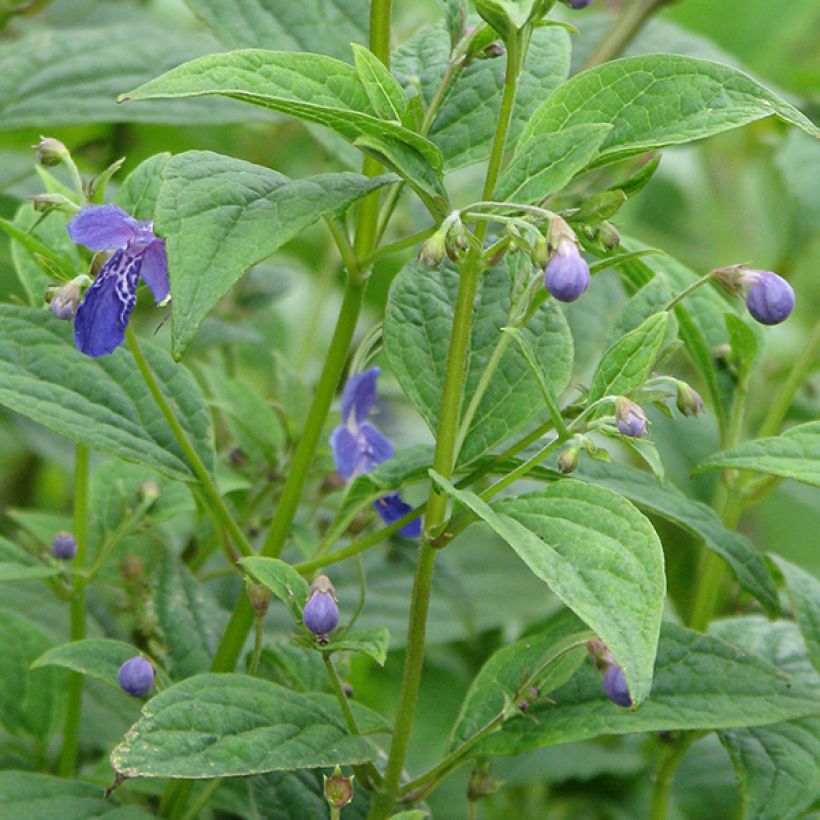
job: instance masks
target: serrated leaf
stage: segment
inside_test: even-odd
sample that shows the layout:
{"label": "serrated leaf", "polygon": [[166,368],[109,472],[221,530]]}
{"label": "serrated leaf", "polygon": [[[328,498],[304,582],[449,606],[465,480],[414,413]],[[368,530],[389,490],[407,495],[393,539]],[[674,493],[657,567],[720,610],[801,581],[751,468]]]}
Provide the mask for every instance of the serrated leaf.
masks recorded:
{"label": "serrated leaf", "polygon": [[166,151],[152,156],[140,163],[125,179],[117,191],[114,202],[137,219],[148,221],[153,221],[156,203],[160,188],[162,174],[172,155]]}
{"label": "serrated leaf", "polygon": [[115,770],[126,777],[203,778],[257,774],[273,771],[325,767],[363,762],[375,759],[376,752],[364,738],[347,735],[341,721],[329,714],[309,695],[295,693],[273,683],[238,674],[205,674],[189,678],[158,694],[143,707],[142,716],[112,753],[111,761]]}
{"label": "serrated leaf", "polygon": [[615,60],[576,75],[548,98],[536,111],[520,137],[522,144],[534,135],[555,132],[580,124],[611,123],[613,128],[590,167],[596,167],[665,146],[695,141],[773,115],[812,134],[820,134],[817,128],[795,108],[743,73],[720,63],[669,54],[657,54]]}
{"label": "serrated leaf", "polygon": [[379,118],[354,67],[333,58],[318,54],[267,51],[258,49],[245,49],[200,58],[181,65],[124,95],[122,101],[135,101],[221,95],[289,115],[330,128],[350,142],[364,135],[397,139],[413,147],[436,169],[442,167],[439,149],[425,138],[399,125]]}
{"label": "serrated leaf", "polygon": [[482,667],[470,685],[452,731],[449,746],[450,751],[468,740],[492,721],[501,712],[509,698],[522,691],[522,687],[537,686],[541,696],[564,684],[578,668],[586,654],[585,642],[595,636],[573,613],[565,611],[550,621],[545,629],[529,635],[495,652]]}
{"label": "serrated leaf", "polygon": [[782,574],[786,584],[786,589],[799,627],[806,645],[810,659],[815,668],[820,672],[820,582],[812,575],[777,555],[769,555]]}
{"label": "serrated leaf", "polygon": [[250,121],[271,121],[271,117],[230,100],[163,102],[150,106],[116,106],[117,94],[148,80],[178,63],[219,49],[219,44],[207,35],[188,32],[182,38],[177,28],[146,23],[144,14],[128,21],[83,28],[34,30],[21,38],[4,42],[0,48],[0,130],[29,127],[41,129],[54,126],[103,122],[144,122],[178,124],[244,123]]}
{"label": "serrated leaf", "polygon": [[388,629],[380,628],[374,629],[362,629],[345,631],[337,640],[330,636],[328,643],[317,647],[324,654],[335,652],[346,651],[366,655],[374,659],[380,666],[384,666],[386,660],[390,637]]}
{"label": "serrated leaf", "polygon": [[541,491],[499,501],[491,506],[472,493],[457,490],[444,479],[433,474],[435,482],[453,498],[477,515],[512,547],[535,575],[539,578],[602,639],[623,669],[634,704],[639,706],[649,695],[665,592],[664,560],[661,544],[649,521],[625,499],[616,493],[573,480],[563,480]]}
{"label": "serrated leaf", "polygon": [[820,421],[814,421],[791,428],[780,435],[747,442],[735,448],[715,454],[702,461],[695,469],[696,473],[722,468],[739,469],[791,478],[820,488]]}
{"label": "serrated leaf", "polygon": [[295,4],[286,0],[235,0],[228,6],[221,0],[186,0],[186,4],[227,48],[261,48],[300,51],[318,51],[340,59],[350,59],[350,42],[367,43],[368,0],[325,0],[321,3],[309,3]]}
{"label": "serrated leaf", "polygon": [[[433,270],[413,261],[403,267],[391,286],[384,326],[385,351],[393,371],[402,387],[432,430],[436,430],[458,284],[458,272],[447,264]],[[519,349],[511,344],[506,350],[475,412],[461,450],[460,461],[465,464],[503,441],[545,410],[540,388]],[[485,369],[502,337],[500,329],[509,323],[512,284],[516,274],[515,261],[486,271],[482,276],[475,305],[462,414],[467,410]],[[539,308],[523,331],[542,365],[553,395],[560,395],[568,383],[571,374],[572,340],[563,314],[554,304],[546,303]]]}
{"label": "serrated leaf", "polygon": [[[110,356],[92,359],[75,350],[70,324],[55,319],[49,311],[0,304],[0,321],[4,329],[0,342],[0,403],[75,442],[149,466],[170,477],[190,481],[194,479],[184,455],[147,389],[137,374],[137,367],[130,353],[122,346]],[[181,425],[207,466],[213,463],[210,416],[199,387],[189,372],[154,344],[145,343],[143,351],[163,391],[173,404]]]}
{"label": "serrated leaf", "polygon": [[651,373],[665,336],[668,314],[664,311],[651,316],[640,325],[613,344],[604,354],[600,361],[593,377],[589,392],[589,401],[593,402],[606,396],[627,394],[644,383]]}
{"label": "serrated leaf", "polygon": [[255,556],[242,558],[240,562],[244,568],[248,570],[255,579],[269,589],[281,600],[287,605],[295,620],[300,621],[303,609],[308,597],[309,586],[306,580],[289,564],[278,559]]}
{"label": "serrated leaf", "polygon": [[477,752],[489,755],[512,755],[543,746],[582,740],[600,735],[681,730],[725,729],[771,724],[815,714],[820,703],[817,693],[795,684],[793,677],[761,657],[710,635],[704,635],[671,623],[665,623],[662,628],[651,698],[635,713],[609,702],[601,689],[601,675],[590,663],[581,668],[565,686],[550,695],[555,704],[539,704],[528,713],[536,719],[514,718],[480,744]]}
{"label": "serrated leaf", "polygon": [[206,151],[188,151],[173,157],[164,168],[155,211],[155,230],[166,239],[171,289],[174,302],[172,317],[173,353],[178,359],[186,351],[203,319],[247,269],[268,257],[284,244],[324,215],[344,210],[360,197],[395,179],[391,177],[370,178],[350,173],[320,175],[300,180],[291,180],[275,171],[240,160]]}
{"label": "serrated leaf", "polygon": [[607,124],[594,124],[571,127],[560,132],[534,136],[519,147],[498,181],[494,199],[526,204],[541,201],[567,185],[574,175],[584,168],[597,153],[599,147],[611,129]]}
{"label": "serrated leaf", "polygon": [[118,640],[93,638],[57,645],[44,653],[31,664],[32,669],[49,666],[63,667],[100,680],[118,689],[117,673],[121,665],[141,653],[134,647]]}
{"label": "serrated leaf", "polygon": [[358,76],[364,87],[373,110],[383,119],[402,122],[407,105],[407,101],[402,88],[385,66],[370,50],[359,45],[353,44],[354,63]]}
{"label": "serrated leaf", "polygon": [[724,558],[735,574],[740,585],[756,598],[772,616],[777,615],[780,610],[775,584],[764,559],[752,543],[742,535],[726,528],[711,507],[690,498],[667,480],[662,488],[654,478],[643,471],[621,464],[593,464],[587,460],[577,476],[583,480],[589,480],[618,492],[646,511],[672,522],[701,539],[707,547]]}

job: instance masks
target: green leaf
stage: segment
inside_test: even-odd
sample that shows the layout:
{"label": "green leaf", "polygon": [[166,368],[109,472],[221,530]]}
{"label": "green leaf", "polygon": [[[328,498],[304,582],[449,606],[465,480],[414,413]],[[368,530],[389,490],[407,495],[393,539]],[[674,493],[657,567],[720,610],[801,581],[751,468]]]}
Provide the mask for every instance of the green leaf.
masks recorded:
{"label": "green leaf", "polygon": [[[499,110],[506,60],[500,59],[475,60],[465,69],[459,71],[446,95],[430,129],[429,138],[440,147],[445,159],[444,170],[452,170],[486,160],[489,156]],[[553,28],[538,28],[533,33],[526,61],[519,80],[509,136],[510,143],[517,137],[538,105],[565,80],[569,73],[570,41],[568,32]],[[442,24],[424,30],[395,51],[390,66],[408,94],[418,90],[426,106],[430,105],[448,69],[450,56],[449,35]]]}
{"label": "green leaf", "polygon": [[575,174],[587,166],[612,128],[604,124],[574,126],[557,133],[537,134],[519,147],[498,181],[494,199],[526,204],[541,201],[567,185]]}
{"label": "green leaf", "polygon": [[170,153],[164,152],[152,156],[140,163],[126,178],[116,192],[115,203],[137,219],[148,221],[152,221],[160,188],[162,174],[171,157]]}
{"label": "green leaf", "polygon": [[480,16],[497,32],[505,39],[523,28],[532,15],[536,0],[474,0],[475,7]]}
{"label": "green leaf", "polygon": [[[615,345],[620,338],[635,329],[652,316],[661,312],[673,297],[668,279],[662,274],[658,273],[631,296],[620,312],[607,336],[607,348]],[[678,326],[673,315],[670,315],[665,342],[669,340],[670,335],[676,336]],[[670,330],[674,331],[671,335]]]}
{"label": "green leaf", "polygon": [[820,421],[814,421],[791,428],[780,435],[751,441],[709,457],[700,463],[695,469],[696,473],[722,468],[739,469],[791,478],[820,488]]}
{"label": "green leaf", "polygon": [[629,198],[636,196],[647,184],[651,180],[659,166],[661,159],[660,153],[652,157],[633,174],[626,179],[610,187],[610,190],[620,190]]}
{"label": "green leaf", "polygon": [[326,712],[312,696],[296,693],[270,682],[238,674],[205,674],[186,679],[157,695],[143,707],[143,715],[112,753],[111,760],[114,770],[126,777],[203,778],[257,774],[273,771],[325,767],[363,762],[375,759],[375,751],[364,738],[347,735],[341,721]]}
{"label": "green leaf", "polygon": [[309,586],[306,580],[289,564],[278,559],[255,556],[251,556],[242,559],[239,563],[260,583],[269,589],[281,600],[287,605],[295,620],[301,622],[302,610],[308,598]]}
{"label": "green leaf", "polygon": [[100,680],[118,689],[117,673],[121,665],[141,653],[134,647],[118,640],[96,638],[76,641],[56,646],[44,653],[31,664],[32,669],[50,666],[63,667]]}
{"label": "green leaf", "polygon": [[370,178],[351,173],[327,174],[293,181],[276,172],[244,161],[205,151],[189,151],[175,156],[165,165],[155,211],[157,232],[166,238],[171,289],[174,301],[172,317],[173,353],[178,359],[185,352],[203,319],[247,269],[263,260],[324,215],[343,211],[357,199],[395,179],[391,177]]}
{"label": "green leaf", "polygon": [[531,686],[537,687],[540,695],[546,695],[566,682],[578,668],[586,655],[585,642],[594,636],[575,615],[566,610],[550,622],[547,627],[495,652],[482,667],[470,685],[452,732],[449,747],[450,751],[468,740],[490,723],[503,711],[510,699],[519,696]]}
{"label": "green leaf", "polygon": [[736,370],[737,381],[741,384],[746,383],[758,353],[758,342],[756,334],[748,324],[735,314],[727,312],[724,317],[726,324],[729,341],[731,348],[731,358]]}
{"label": "green leaf", "polygon": [[0,562],[0,583],[39,579],[51,577],[61,574],[63,571],[59,566],[34,565],[11,562]]}
{"label": "green leaf", "polygon": [[92,818],[103,820],[145,820],[155,815],[135,805],[120,808],[115,801],[104,796],[104,791],[99,785],[66,778],[24,771],[0,771],[0,816],[8,819],[25,817],[29,820],[88,820]]}
{"label": "green leaf", "polygon": [[820,598],[820,582],[812,575],[777,555],[769,555],[782,574],[786,584],[786,589],[799,627],[808,650],[809,657],[816,670],[820,671]]}
{"label": "green leaf", "polygon": [[333,58],[317,54],[246,49],[203,57],[181,65],[121,97],[121,102],[222,95],[286,114],[330,128],[351,142],[364,135],[397,139],[413,147],[436,169],[441,168],[441,156],[436,146],[423,137],[395,123],[382,120],[374,109],[354,67]]}
{"label": "green leaf", "polygon": [[[509,323],[513,283],[520,274],[531,275],[531,262],[514,259],[483,273],[478,289],[462,408],[462,416],[468,409],[485,371],[499,345],[504,344],[503,354],[470,423],[460,455],[460,463],[467,463],[506,439],[545,411],[541,390],[521,351],[502,336],[500,329]],[[436,430],[458,284],[458,272],[448,264],[433,270],[413,261],[402,269],[392,283],[384,325],[385,351],[393,372],[404,390],[432,430]],[[549,301],[540,307],[522,333],[528,340],[542,366],[553,395],[560,395],[570,381],[572,358],[572,340],[563,313]]]}
{"label": "green leaf", "polygon": [[434,473],[434,481],[452,497],[477,515],[511,546],[534,573],[603,640],[624,671],[634,704],[640,705],[649,694],[665,593],[662,545],[649,521],[623,497],[602,488],[566,479],[538,492],[499,501],[491,506],[472,493],[458,490]]}
{"label": "green leaf", "polygon": [[589,393],[589,401],[593,402],[609,395],[624,395],[642,385],[650,375],[665,337],[668,314],[663,311],[649,317],[638,327],[628,333],[612,345],[604,354],[600,361],[593,377]]}
{"label": "green leaf", "polygon": [[[4,329],[0,341],[0,403],[75,442],[153,467],[169,477],[190,481],[193,477],[184,455],[147,389],[137,375],[136,365],[130,353],[123,346],[109,356],[91,359],[75,350],[70,324],[55,319],[49,311],[0,304],[0,322]],[[189,372],[153,344],[143,344],[143,351],[163,391],[175,407],[177,417],[207,466],[213,463],[210,416],[199,387]]]}
{"label": "green leaf", "polygon": [[370,50],[359,45],[352,44],[355,68],[361,82],[364,87],[372,108],[381,119],[402,122],[407,106],[407,100],[401,86],[384,65]]}
{"label": "green leaf", "polygon": [[665,146],[692,142],[773,115],[812,134],[820,134],[813,124],[795,108],[744,74],[731,67],[710,61],[668,54],[657,54],[616,60],[580,73],[555,92],[536,110],[521,136],[522,145],[534,135],[557,132],[578,124],[611,123],[613,128],[590,167],[596,167]]}
{"label": "green leaf", "polygon": [[601,676],[591,663],[583,667],[565,686],[550,695],[555,704],[537,704],[528,714],[536,719],[516,718],[508,721],[500,731],[488,737],[478,748],[479,753],[490,755],[515,755],[530,749],[595,737],[601,734],[624,734],[661,731],[725,729],[771,724],[815,714],[820,703],[816,692],[795,684],[794,677],[759,656],[710,635],[704,635],[671,623],[665,623],[662,628],[651,698],[635,713],[612,704],[601,691]]}
{"label": "green leaf", "polygon": [[99,24],[89,28],[51,29],[33,30],[18,39],[4,41],[0,49],[0,130],[38,128],[104,122],[141,122],[208,125],[272,120],[269,114],[248,109],[231,100],[161,102],[150,106],[117,106],[117,95],[184,61],[219,49],[219,44],[207,35],[187,32],[182,37],[179,28],[149,24],[138,11],[139,17],[113,24]]}
{"label": "green leaf", "polygon": [[340,59],[349,59],[351,42],[366,43],[368,38],[367,22],[369,17],[367,0],[325,0],[321,3],[307,3],[295,4],[286,0],[235,0],[227,5],[221,0],[186,0],[186,4],[227,48],[262,48],[298,51],[319,51]]}
{"label": "green leaf", "polygon": [[336,640],[331,635],[328,643],[317,647],[324,654],[345,651],[366,655],[374,659],[380,666],[384,666],[386,660],[390,637],[389,630],[382,628],[363,629],[346,631]]}

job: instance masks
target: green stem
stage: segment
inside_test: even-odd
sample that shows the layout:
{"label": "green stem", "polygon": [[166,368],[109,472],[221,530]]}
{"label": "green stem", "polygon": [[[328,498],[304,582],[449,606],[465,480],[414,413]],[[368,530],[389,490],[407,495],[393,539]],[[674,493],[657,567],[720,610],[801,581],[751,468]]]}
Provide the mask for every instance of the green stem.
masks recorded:
{"label": "green stem", "polygon": [[185,431],[175,414],[153,373],[139,345],[137,337],[130,326],[125,333],[127,341],[138,368],[154,400],[165,419],[193,471],[200,483],[213,511],[230,535],[237,550],[244,556],[255,554],[253,549],[222,498],[221,494],[200,456],[191,444]]}
{"label": "green stem", "polygon": [[[80,571],[84,569],[87,558],[87,522],[89,467],[89,448],[77,444],[75,452],[73,532],[77,548],[73,561],[74,568]],[[67,691],[67,703],[63,742],[58,769],[60,776],[73,777],[76,769],[79,734],[81,719],[84,676],[77,672],[69,672]],[[72,579],[72,594],[70,606],[70,638],[72,642],[84,639],[86,634],[86,581],[79,572]]]}
{"label": "green stem", "polygon": [[584,64],[582,70],[592,68],[619,56],[637,34],[649,18],[657,9],[661,5],[669,0],[632,0],[634,1],[618,14],[616,21],[612,27],[598,44]]}
{"label": "green stem", "polygon": [[659,756],[652,791],[649,820],[666,820],[668,812],[669,796],[670,789],[675,771],[692,742],[700,736],[698,733],[689,733],[666,746]]}
{"label": "green stem", "polygon": [[665,311],[670,311],[694,291],[713,280],[711,272],[699,278],[671,300],[663,309]]}
{"label": "green stem", "polygon": [[264,628],[265,612],[255,612],[254,625],[254,646],[251,660],[249,668],[249,674],[254,677],[257,671],[261,655],[263,644]]}
{"label": "green stem", "polygon": [[215,778],[210,781],[200,793],[187,812],[183,815],[182,820],[195,820],[200,817],[200,813],[205,807],[210,799],[222,783],[222,778]]}
{"label": "green stem", "polygon": [[435,232],[436,227],[430,227],[403,239],[379,248],[371,253],[362,261],[362,265],[367,268],[377,261],[385,257],[403,250],[414,247],[419,243],[425,240]]}

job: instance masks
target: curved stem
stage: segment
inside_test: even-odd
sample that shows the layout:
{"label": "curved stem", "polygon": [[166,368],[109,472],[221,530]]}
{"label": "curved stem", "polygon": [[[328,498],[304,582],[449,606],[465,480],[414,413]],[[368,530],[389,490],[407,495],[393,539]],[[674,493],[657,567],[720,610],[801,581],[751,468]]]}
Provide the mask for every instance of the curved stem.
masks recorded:
{"label": "curved stem", "polygon": [[[77,444],[75,451],[73,534],[76,544],[76,553],[73,560],[73,567],[81,572],[84,568],[87,558],[87,525],[89,462],[89,448]],[[63,741],[58,770],[62,777],[73,777],[76,769],[80,723],[81,719],[84,676],[77,672],[69,672],[67,691],[67,705]],[[84,640],[86,633],[86,580],[79,571],[72,579],[72,594],[70,606],[70,641]]]}
{"label": "curved stem", "polygon": [[674,774],[684,755],[693,741],[699,737],[699,733],[690,733],[678,739],[664,748],[659,756],[652,791],[650,814],[650,820],[666,820],[668,811],[669,794]]}

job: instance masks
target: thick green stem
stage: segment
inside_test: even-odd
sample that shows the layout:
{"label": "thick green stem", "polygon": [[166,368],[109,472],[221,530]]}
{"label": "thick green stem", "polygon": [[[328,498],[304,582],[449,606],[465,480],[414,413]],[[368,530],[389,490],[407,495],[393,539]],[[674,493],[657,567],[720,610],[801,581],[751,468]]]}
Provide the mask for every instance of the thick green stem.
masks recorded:
{"label": "thick green stem", "polygon": [[[84,640],[86,633],[86,581],[81,573],[85,566],[87,558],[87,525],[89,454],[88,448],[77,444],[75,453],[73,533],[76,544],[76,553],[73,560],[73,568],[80,571],[72,577],[72,593],[70,607],[70,641]],[[76,672],[68,672],[67,703],[63,742],[59,764],[59,774],[64,777],[74,777],[77,761],[79,733],[81,718],[84,676]]]}
{"label": "thick green stem", "polygon": [[135,332],[129,327],[126,332],[127,341],[138,368],[155,402],[166,421],[200,484],[205,495],[212,506],[211,509],[230,535],[235,548],[243,555],[251,555],[254,551],[241,529],[228,508],[202,459],[190,442],[186,433],[154,375],[140,347]]}
{"label": "thick green stem", "polygon": [[692,742],[701,735],[695,733],[690,733],[685,736],[677,739],[665,747],[661,752],[658,759],[651,798],[650,820],[666,820],[668,811],[670,789],[675,771]]}

